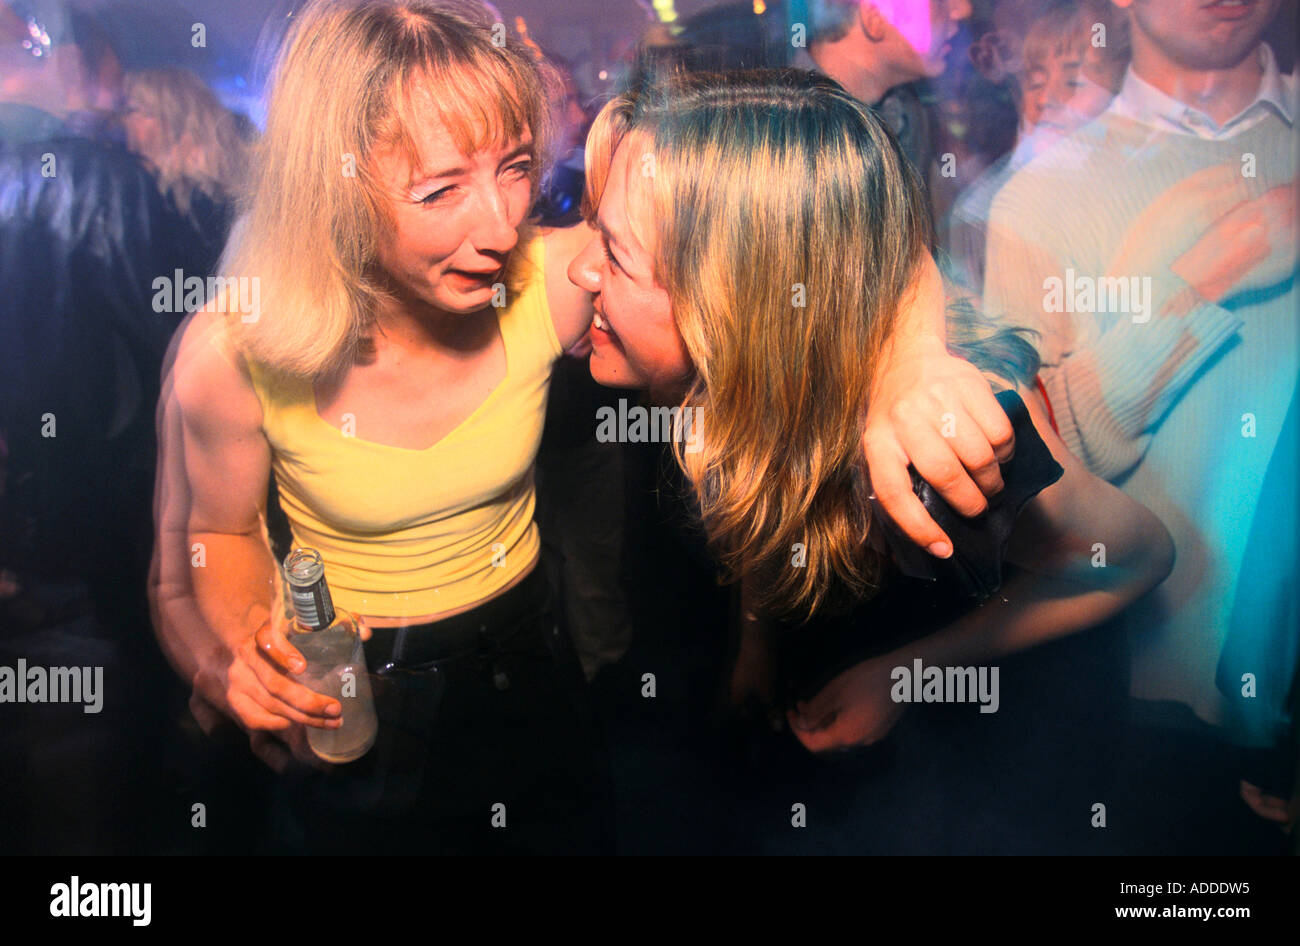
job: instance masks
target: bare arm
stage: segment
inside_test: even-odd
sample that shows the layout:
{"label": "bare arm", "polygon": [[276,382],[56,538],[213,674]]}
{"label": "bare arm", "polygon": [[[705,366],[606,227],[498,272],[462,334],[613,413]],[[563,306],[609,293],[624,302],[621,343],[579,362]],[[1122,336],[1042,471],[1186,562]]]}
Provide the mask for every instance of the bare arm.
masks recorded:
{"label": "bare arm", "polygon": [[852,668],[835,678],[816,697],[789,713],[790,724],[810,751],[822,751],[873,742],[885,735],[903,709],[890,701],[891,670],[920,658],[925,666],[965,666],[1002,657],[1093,626],[1116,614],[1165,578],[1174,564],[1174,546],[1166,528],[1154,514],[1084,468],[1052,431],[1037,394],[1020,390],[1038,430],[1065,474],[1026,506],[1011,537],[1007,559],[1026,570],[1006,582],[997,596],[965,614],[945,629]]}
{"label": "bare arm", "polygon": [[1001,657],[1095,625],[1117,614],[1168,575],[1174,562],[1174,545],[1166,527],[1152,512],[1105,481],[1089,473],[1079,459],[1070,453],[1048,424],[1039,395],[1020,390],[1043,440],[1066,472],[1026,506],[1012,534],[1006,559],[1022,568],[987,604],[968,613],[946,630],[909,646],[909,659],[919,656],[928,663],[952,665]]}
{"label": "bare arm", "polygon": [[156,537],[150,599],[161,644],[176,668],[201,697],[248,729],[286,730],[294,722],[327,727],[327,708],[338,704],[291,681],[262,655],[253,635],[278,609],[276,570],[265,535],[262,517],[269,474],[270,449],[261,431],[261,409],[241,362],[227,341],[219,318],[201,312],[185,327],[166,378],[159,408],[160,448],[155,503]]}
{"label": "bare arm", "polygon": [[544,228],[546,286],[548,303],[561,348],[567,350],[584,336],[591,324],[593,311],[591,294],[572,283],[567,276],[567,268],[594,236],[596,232],[583,221],[575,226],[564,228]]}
{"label": "bare arm", "polygon": [[946,351],[946,303],[944,286],[936,265],[927,255],[920,268],[915,287],[900,307],[897,325],[874,382],[862,440],[872,488],[886,512],[911,540],[941,558],[951,556],[951,542],[912,493],[909,462],[959,513],[970,517],[986,509],[985,495],[994,495],[1003,488],[998,463],[1009,459],[1014,448],[1012,428],[977,368]]}

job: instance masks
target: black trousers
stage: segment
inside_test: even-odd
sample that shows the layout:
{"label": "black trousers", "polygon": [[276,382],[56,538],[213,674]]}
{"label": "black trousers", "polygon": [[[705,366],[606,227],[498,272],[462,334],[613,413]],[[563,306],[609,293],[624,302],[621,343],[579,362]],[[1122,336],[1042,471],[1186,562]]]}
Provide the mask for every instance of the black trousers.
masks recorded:
{"label": "black trousers", "polygon": [[587,700],[586,684],[568,634],[560,625],[554,598],[540,563],[519,586],[471,611],[428,625],[377,629],[364,647],[380,724],[376,744],[362,759],[321,772],[302,766],[278,780],[273,818],[274,851],[296,853],[449,854],[508,853],[609,853],[613,848],[611,781],[606,752]]}

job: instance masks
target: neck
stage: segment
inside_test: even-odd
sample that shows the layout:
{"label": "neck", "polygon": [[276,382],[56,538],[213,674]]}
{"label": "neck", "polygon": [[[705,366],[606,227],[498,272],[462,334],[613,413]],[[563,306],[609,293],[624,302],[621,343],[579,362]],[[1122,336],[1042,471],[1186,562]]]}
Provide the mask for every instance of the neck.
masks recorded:
{"label": "neck", "polygon": [[887,61],[874,55],[869,47],[869,41],[856,30],[852,30],[841,40],[811,44],[809,54],[820,70],[838,82],[857,99],[868,104],[876,103],[894,86],[906,80],[897,74]]}
{"label": "neck", "polygon": [[1213,70],[1190,69],[1177,64],[1147,40],[1134,34],[1132,69],[1137,76],[1174,99],[1205,112],[1218,123],[1227,121],[1249,105],[1258,93],[1262,81],[1263,71],[1258,46],[1236,64],[1223,69]]}
{"label": "neck", "polygon": [[472,352],[480,348],[488,330],[495,331],[496,319],[483,318],[483,313],[458,314],[445,312],[420,300],[391,292],[382,297],[376,308],[369,345],[375,353],[385,350],[405,353],[409,355],[442,353],[454,355]]}
{"label": "neck", "polygon": [[646,391],[646,398],[652,405],[679,406],[691,388],[690,380],[683,380],[675,382],[666,382],[650,386]]}

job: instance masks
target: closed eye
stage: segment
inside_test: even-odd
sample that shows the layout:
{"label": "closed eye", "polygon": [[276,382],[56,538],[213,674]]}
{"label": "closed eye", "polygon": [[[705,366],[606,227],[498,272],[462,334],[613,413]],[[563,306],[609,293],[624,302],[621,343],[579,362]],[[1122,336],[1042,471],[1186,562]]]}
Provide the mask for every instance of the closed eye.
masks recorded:
{"label": "closed eye", "polygon": [[450,185],[436,191],[421,199],[420,203],[426,205],[436,203],[454,189],[454,185]]}
{"label": "closed eye", "polygon": [[612,253],[606,239],[602,238],[601,243],[602,250],[605,257],[614,268],[620,271],[624,271],[622,267]]}

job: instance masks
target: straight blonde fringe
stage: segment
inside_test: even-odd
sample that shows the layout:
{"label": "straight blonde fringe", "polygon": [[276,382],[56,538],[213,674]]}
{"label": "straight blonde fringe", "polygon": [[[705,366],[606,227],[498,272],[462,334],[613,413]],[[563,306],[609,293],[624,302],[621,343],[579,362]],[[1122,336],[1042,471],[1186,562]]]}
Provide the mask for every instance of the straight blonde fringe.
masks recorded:
{"label": "straight blonde fringe", "polygon": [[[260,287],[260,310],[256,320],[227,316],[241,352],[273,372],[315,378],[346,366],[370,333],[372,316],[382,291],[371,274],[379,238],[392,224],[370,160],[379,149],[401,147],[416,168],[422,165],[409,130],[416,121],[438,119],[465,152],[503,144],[530,129],[539,159],[533,174],[534,195],[553,132],[548,102],[555,74],[520,42],[493,43],[504,31],[479,4],[402,0],[313,0],[296,15],[273,66],[265,134],[256,146],[248,195],[218,271],[225,277],[255,277]],[[411,98],[417,85],[427,90],[439,113],[416,115]]]}

